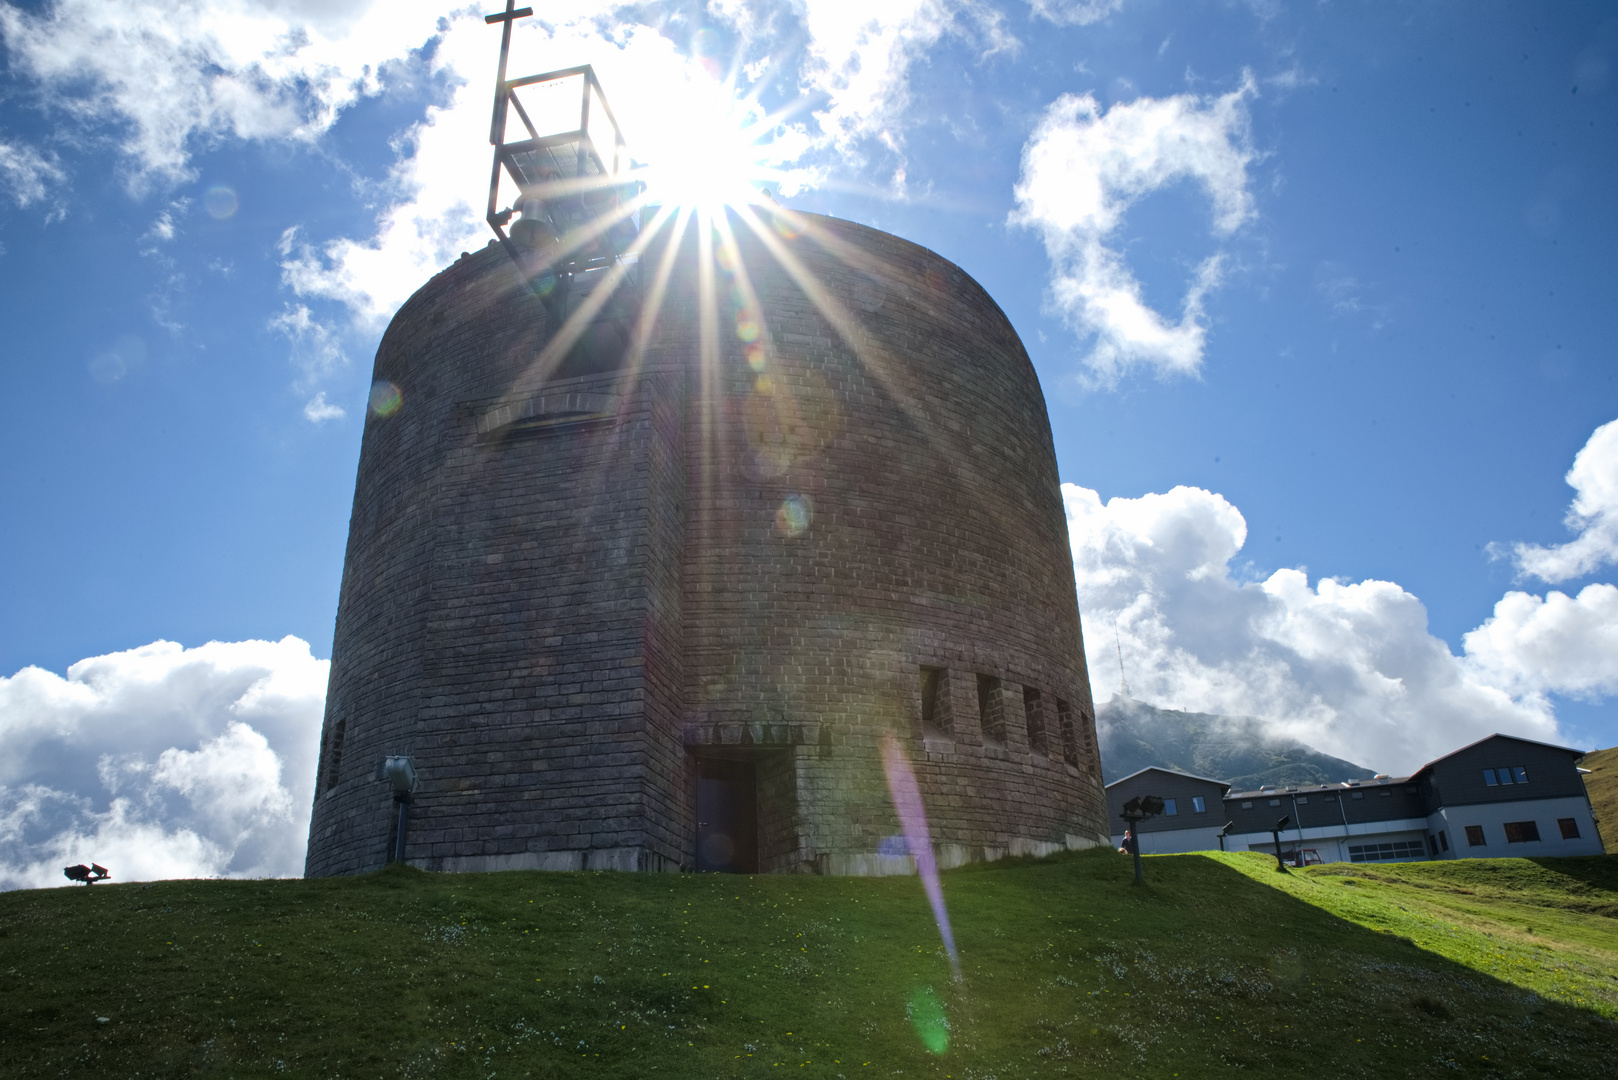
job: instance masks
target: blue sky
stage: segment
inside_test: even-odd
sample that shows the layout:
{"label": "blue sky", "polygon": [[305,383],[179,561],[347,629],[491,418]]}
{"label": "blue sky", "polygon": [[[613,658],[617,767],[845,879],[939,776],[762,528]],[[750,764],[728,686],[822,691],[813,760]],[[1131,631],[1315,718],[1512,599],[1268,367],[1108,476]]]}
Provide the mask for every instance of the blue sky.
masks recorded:
{"label": "blue sky", "polygon": [[[953,259],[991,291],[1024,338],[1050,405],[1098,701],[1117,688],[1120,645],[1133,694],[1162,705],[1254,715],[1325,750],[1394,772],[1496,729],[1588,747],[1618,745],[1618,427],[1618,317],[1618,17],[1608,5],[1155,3],[1144,0],[898,0],[851,5],[775,0],[628,6],[582,0],[545,5],[515,35],[513,72],[594,63],[635,147],[654,160],[678,154],[681,123],[722,113],[717,71],[786,116],[776,154],[785,204],[888,229]],[[0,675],[0,738],[21,761],[0,779],[0,861],[26,882],[28,864],[157,829],[180,867],[293,867],[323,689],[372,355],[392,308],[461,251],[481,244],[489,91],[498,36],[476,9],[419,3],[0,3]],[[208,832],[206,790],[187,778],[215,757],[261,778],[263,844],[252,853]],[[140,731],[108,766],[110,731]]]}

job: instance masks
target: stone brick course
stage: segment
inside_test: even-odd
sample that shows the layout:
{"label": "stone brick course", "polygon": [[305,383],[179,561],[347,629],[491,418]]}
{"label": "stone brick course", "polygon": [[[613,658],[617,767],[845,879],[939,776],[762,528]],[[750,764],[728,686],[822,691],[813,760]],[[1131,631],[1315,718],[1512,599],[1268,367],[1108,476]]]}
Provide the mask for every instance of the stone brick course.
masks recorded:
{"label": "stone brick course", "polygon": [[[903,740],[945,864],[1105,842],[1105,811],[1067,536],[1047,415],[1033,367],[997,305],[959,269],[918,246],[848,222],[815,217],[800,237],[763,241],[734,217],[739,271],[713,267],[714,317],[704,320],[700,245],[685,238],[651,332],[621,370],[556,378],[544,369],[553,320],[497,247],[474,253],[431,280],[395,316],[378,352],[374,376],[401,389],[400,409],[367,418],[341,595],[307,866],[310,875],[374,870],[390,853],[394,805],[376,770],[385,754],[411,754],[419,774],[405,856],[428,869],[679,869],[695,865],[696,758],[721,755],[754,763],[760,870],[875,874],[909,867],[882,842],[898,832],[877,752],[885,736]],[[938,668],[938,725],[921,729],[921,668]],[[1030,742],[1024,688],[1036,691],[1044,738]],[[989,739],[978,712],[979,676],[993,689]]]}

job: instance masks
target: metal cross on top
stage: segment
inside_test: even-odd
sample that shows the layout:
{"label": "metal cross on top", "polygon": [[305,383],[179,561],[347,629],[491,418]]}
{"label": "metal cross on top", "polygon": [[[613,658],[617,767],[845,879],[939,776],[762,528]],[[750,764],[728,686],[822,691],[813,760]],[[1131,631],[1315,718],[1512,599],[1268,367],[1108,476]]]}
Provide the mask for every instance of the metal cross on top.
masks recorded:
{"label": "metal cross on top", "polygon": [[507,0],[505,11],[485,16],[485,24],[503,23],[502,38],[497,71],[497,80],[490,138],[491,145],[498,145],[504,126],[507,97],[505,84],[508,58],[513,23],[516,19],[533,15],[532,7],[515,8],[515,0]]}

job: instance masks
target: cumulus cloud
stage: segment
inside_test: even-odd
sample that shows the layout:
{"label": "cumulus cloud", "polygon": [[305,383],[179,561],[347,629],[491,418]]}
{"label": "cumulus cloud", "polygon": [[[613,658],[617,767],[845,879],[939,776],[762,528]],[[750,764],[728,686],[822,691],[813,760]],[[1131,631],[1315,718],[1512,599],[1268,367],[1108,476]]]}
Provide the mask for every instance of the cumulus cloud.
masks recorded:
{"label": "cumulus cloud", "polygon": [[125,178],[133,191],[192,178],[191,153],[221,138],[311,142],[328,129],[345,106],[379,89],[378,66],[421,46],[434,33],[443,5],[422,0],[335,0],[318,4],[300,0],[130,0],[112,5],[93,0],[58,0],[35,11],[0,4],[0,26],[13,72],[34,80],[47,113],[65,120],[77,137],[106,140],[120,151]]}
{"label": "cumulus cloud", "polygon": [[1598,427],[1577,455],[1565,478],[1576,494],[1566,516],[1566,525],[1578,535],[1569,543],[1547,547],[1518,542],[1510,550],[1521,576],[1556,583],[1582,577],[1606,565],[1618,563],[1618,419]]}
{"label": "cumulus cloud", "polygon": [[1168,318],[1149,306],[1122,253],[1111,244],[1130,207],[1149,193],[1186,180],[1200,185],[1213,203],[1212,234],[1227,238],[1254,214],[1247,169],[1252,160],[1247,102],[1258,93],[1252,75],[1246,72],[1239,88],[1215,98],[1188,94],[1159,99],[1142,98],[1103,109],[1093,95],[1063,95],[1048,108],[1025,147],[1011,223],[1039,230],[1053,267],[1051,297],[1055,307],[1079,333],[1094,339],[1085,361],[1098,385],[1111,385],[1133,367],[1147,367],[1160,375],[1197,373],[1205,349],[1204,298],[1223,279],[1224,255],[1211,254],[1194,269],[1178,315]]}
{"label": "cumulus cloud", "polygon": [[1576,601],[1554,593],[1543,601],[1515,592],[1502,600],[1491,620],[1467,636],[1461,657],[1428,631],[1426,611],[1419,599],[1392,581],[1311,581],[1303,571],[1283,568],[1262,579],[1249,578],[1237,560],[1248,534],[1241,512],[1218,494],[1192,487],[1102,502],[1096,492],[1070,484],[1063,487],[1091,672],[1117,671],[1116,632],[1133,696],[1160,704],[1210,712],[1261,717],[1270,731],[1344,758],[1397,773],[1495,731],[1555,742],[1559,732],[1546,693],[1607,692],[1618,684],[1618,595],[1608,585],[1588,588]]}
{"label": "cumulus cloud", "polygon": [[316,424],[330,420],[341,419],[346,416],[346,410],[339,406],[327,401],[325,391],[321,391],[306,403],[303,411],[305,418]]}
{"label": "cumulus cloud", "polygon": [[94,860],[111,868],[117,880],[206,876],[284,876],[301,874],[328,666],[311,656],[307,643],[289,636],[279,641],[214,642],[190,649],[165,641],[77,662],[62,676],[31,666],[0,680],[0,888],[64,885],[63,866]]}

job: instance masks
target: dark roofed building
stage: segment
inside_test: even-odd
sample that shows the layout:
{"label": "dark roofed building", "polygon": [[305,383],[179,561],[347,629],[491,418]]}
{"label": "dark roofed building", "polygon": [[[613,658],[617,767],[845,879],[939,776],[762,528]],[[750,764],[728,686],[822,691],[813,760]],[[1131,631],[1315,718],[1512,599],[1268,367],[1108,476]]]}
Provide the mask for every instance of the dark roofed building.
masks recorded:
{"label": "dark roofed building", "polygon": [[1141,821],[1136,827],[1142,854],[1163,854],[1205,850],[1215,847],[1225,822],[1222,800],[1230,785],[1221,781],[1158,767],[1147,767],[1106,786],[1108,815],[1112,828],[1112,842],[1115,847],[1121,844],[1125,824],[1120,817],[1125,802],[1132,798],[1155,795],[1164,799],[1165,806],[1162,814]]}

